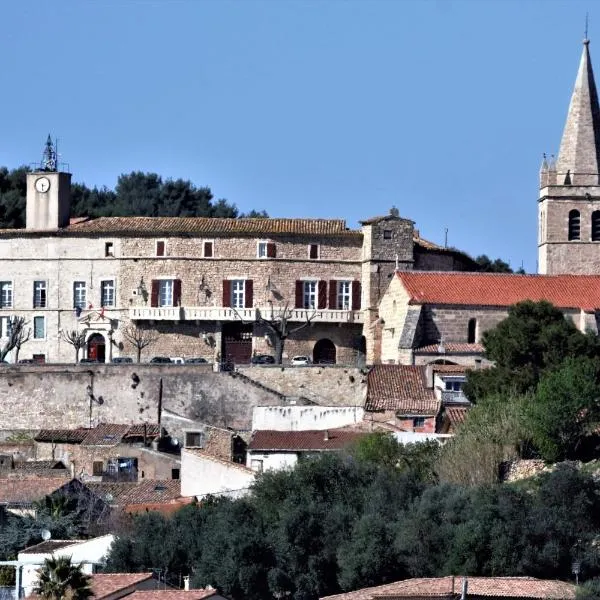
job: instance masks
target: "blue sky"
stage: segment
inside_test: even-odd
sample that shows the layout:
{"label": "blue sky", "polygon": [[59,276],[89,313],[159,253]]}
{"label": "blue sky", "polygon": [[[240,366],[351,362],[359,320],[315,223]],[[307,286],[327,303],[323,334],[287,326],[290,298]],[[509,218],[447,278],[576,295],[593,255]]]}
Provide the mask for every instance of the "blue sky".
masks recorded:
{"label": "blue sky", "polygon": [[[424,237],[443,244],[446,227],[449,243],[474,255],[486,253],[535,272],[538,173],[542,152],[557,152],[579,59],[588,1],[446,0],[311,0],[74,1],[21,0],[2,3],[0,49],[3,94],[0,118],[0,165],[12,167],[38,160],[48,131],[60,138],[60,152],[78,182],[114,187],[119,173],[142,169],[212,187],[215,196],[235,203],[241,210],[266,209],[271,216],[344,217],[351,228],[361,219],[387,213],[392,204],[414,221]],[[590,13],[591,54],[600,78],[600,14]]]}

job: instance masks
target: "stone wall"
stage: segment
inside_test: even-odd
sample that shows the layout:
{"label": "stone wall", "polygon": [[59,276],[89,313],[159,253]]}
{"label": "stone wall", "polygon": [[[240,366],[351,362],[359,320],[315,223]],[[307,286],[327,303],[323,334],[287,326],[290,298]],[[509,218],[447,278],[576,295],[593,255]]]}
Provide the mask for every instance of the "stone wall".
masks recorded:
{"label": "stone wall", "polygon": [[290,367],[266,366],[243,367],[239,370],[243,375],[259,383],[275,390],[288,397],[296,397],[305,398],[323,406],[363,406],[366,395],[367,370],[363,368],[326,367],[314,366]]}

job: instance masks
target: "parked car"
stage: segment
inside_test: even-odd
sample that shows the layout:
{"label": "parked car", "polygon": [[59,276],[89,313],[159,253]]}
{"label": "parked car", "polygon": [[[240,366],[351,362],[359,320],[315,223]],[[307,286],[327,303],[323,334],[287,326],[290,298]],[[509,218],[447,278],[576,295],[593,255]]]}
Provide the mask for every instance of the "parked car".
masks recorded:
{"label": "parked car", "polygon": [[184,359],[181,357],[171,357],[170,360],[173,364],[184,364]]}
{"label": "parked car", "polygon": [[20,364],[36,364],[36,361],[32,359],[19,359],[18,362]]}
{"label": "parked car", "polygon": [[200,357],[196,357],[198,358],[186,358],[185,360],[185,364],[204,364],[208,363],[207,359]]}
{"label": "parked car", "polygon": [[99,360],[97,359],[87,358],[83,358],[78,361],[81,363],[99,363]]}
{"label": "parked car", "polygon": [[112,360],[113,363],[118,364],[129,363],[133,363],[133,359],[130,357],[114,357]]}
{"label": "parked car", "polygon": [[275,359],[272,355],[262,354],[258,354],[254,356],[253,356],[251,360],[251,364],[275,364]]}
{"label": "parked car", "polygon": [[172,360],[168,357],[160,356],[155,356],[148,362],[155,364],[172,364]]}
{"label": "parked car", "polygon": [[291,359],[291,364],[297,366],[306,365],[310,365],[311,363],[311,359],[307,356],[296,356]]}

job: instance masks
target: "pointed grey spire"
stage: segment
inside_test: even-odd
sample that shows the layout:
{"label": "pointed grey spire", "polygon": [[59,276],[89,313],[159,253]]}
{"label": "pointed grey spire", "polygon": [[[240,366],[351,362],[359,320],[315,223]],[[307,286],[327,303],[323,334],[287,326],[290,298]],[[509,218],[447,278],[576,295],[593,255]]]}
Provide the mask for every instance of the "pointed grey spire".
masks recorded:
{"label": "pointed grey spire", "polygon": [[589,50],[589,40],[585,39],[577,76],[569,108],[567,119],[562,138],[556,168],[558,174],[557,181],[559,185],[565,184],[580,185],[598,185],[600,169],[600,110]]}

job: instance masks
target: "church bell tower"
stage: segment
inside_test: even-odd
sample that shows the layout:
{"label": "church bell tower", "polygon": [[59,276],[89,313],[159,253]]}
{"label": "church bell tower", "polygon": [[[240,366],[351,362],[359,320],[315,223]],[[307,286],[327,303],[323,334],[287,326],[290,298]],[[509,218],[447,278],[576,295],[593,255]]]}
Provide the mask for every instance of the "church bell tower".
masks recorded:
{"label": "church bell tower", "polygon": [[58,155],[56,146],[49,134],[45,147],[41,163],[31,172],[27,174],[26,209],[26,230],[56,230],[68,226],[70,217],[70,203],[71,173],[59,171]]}

